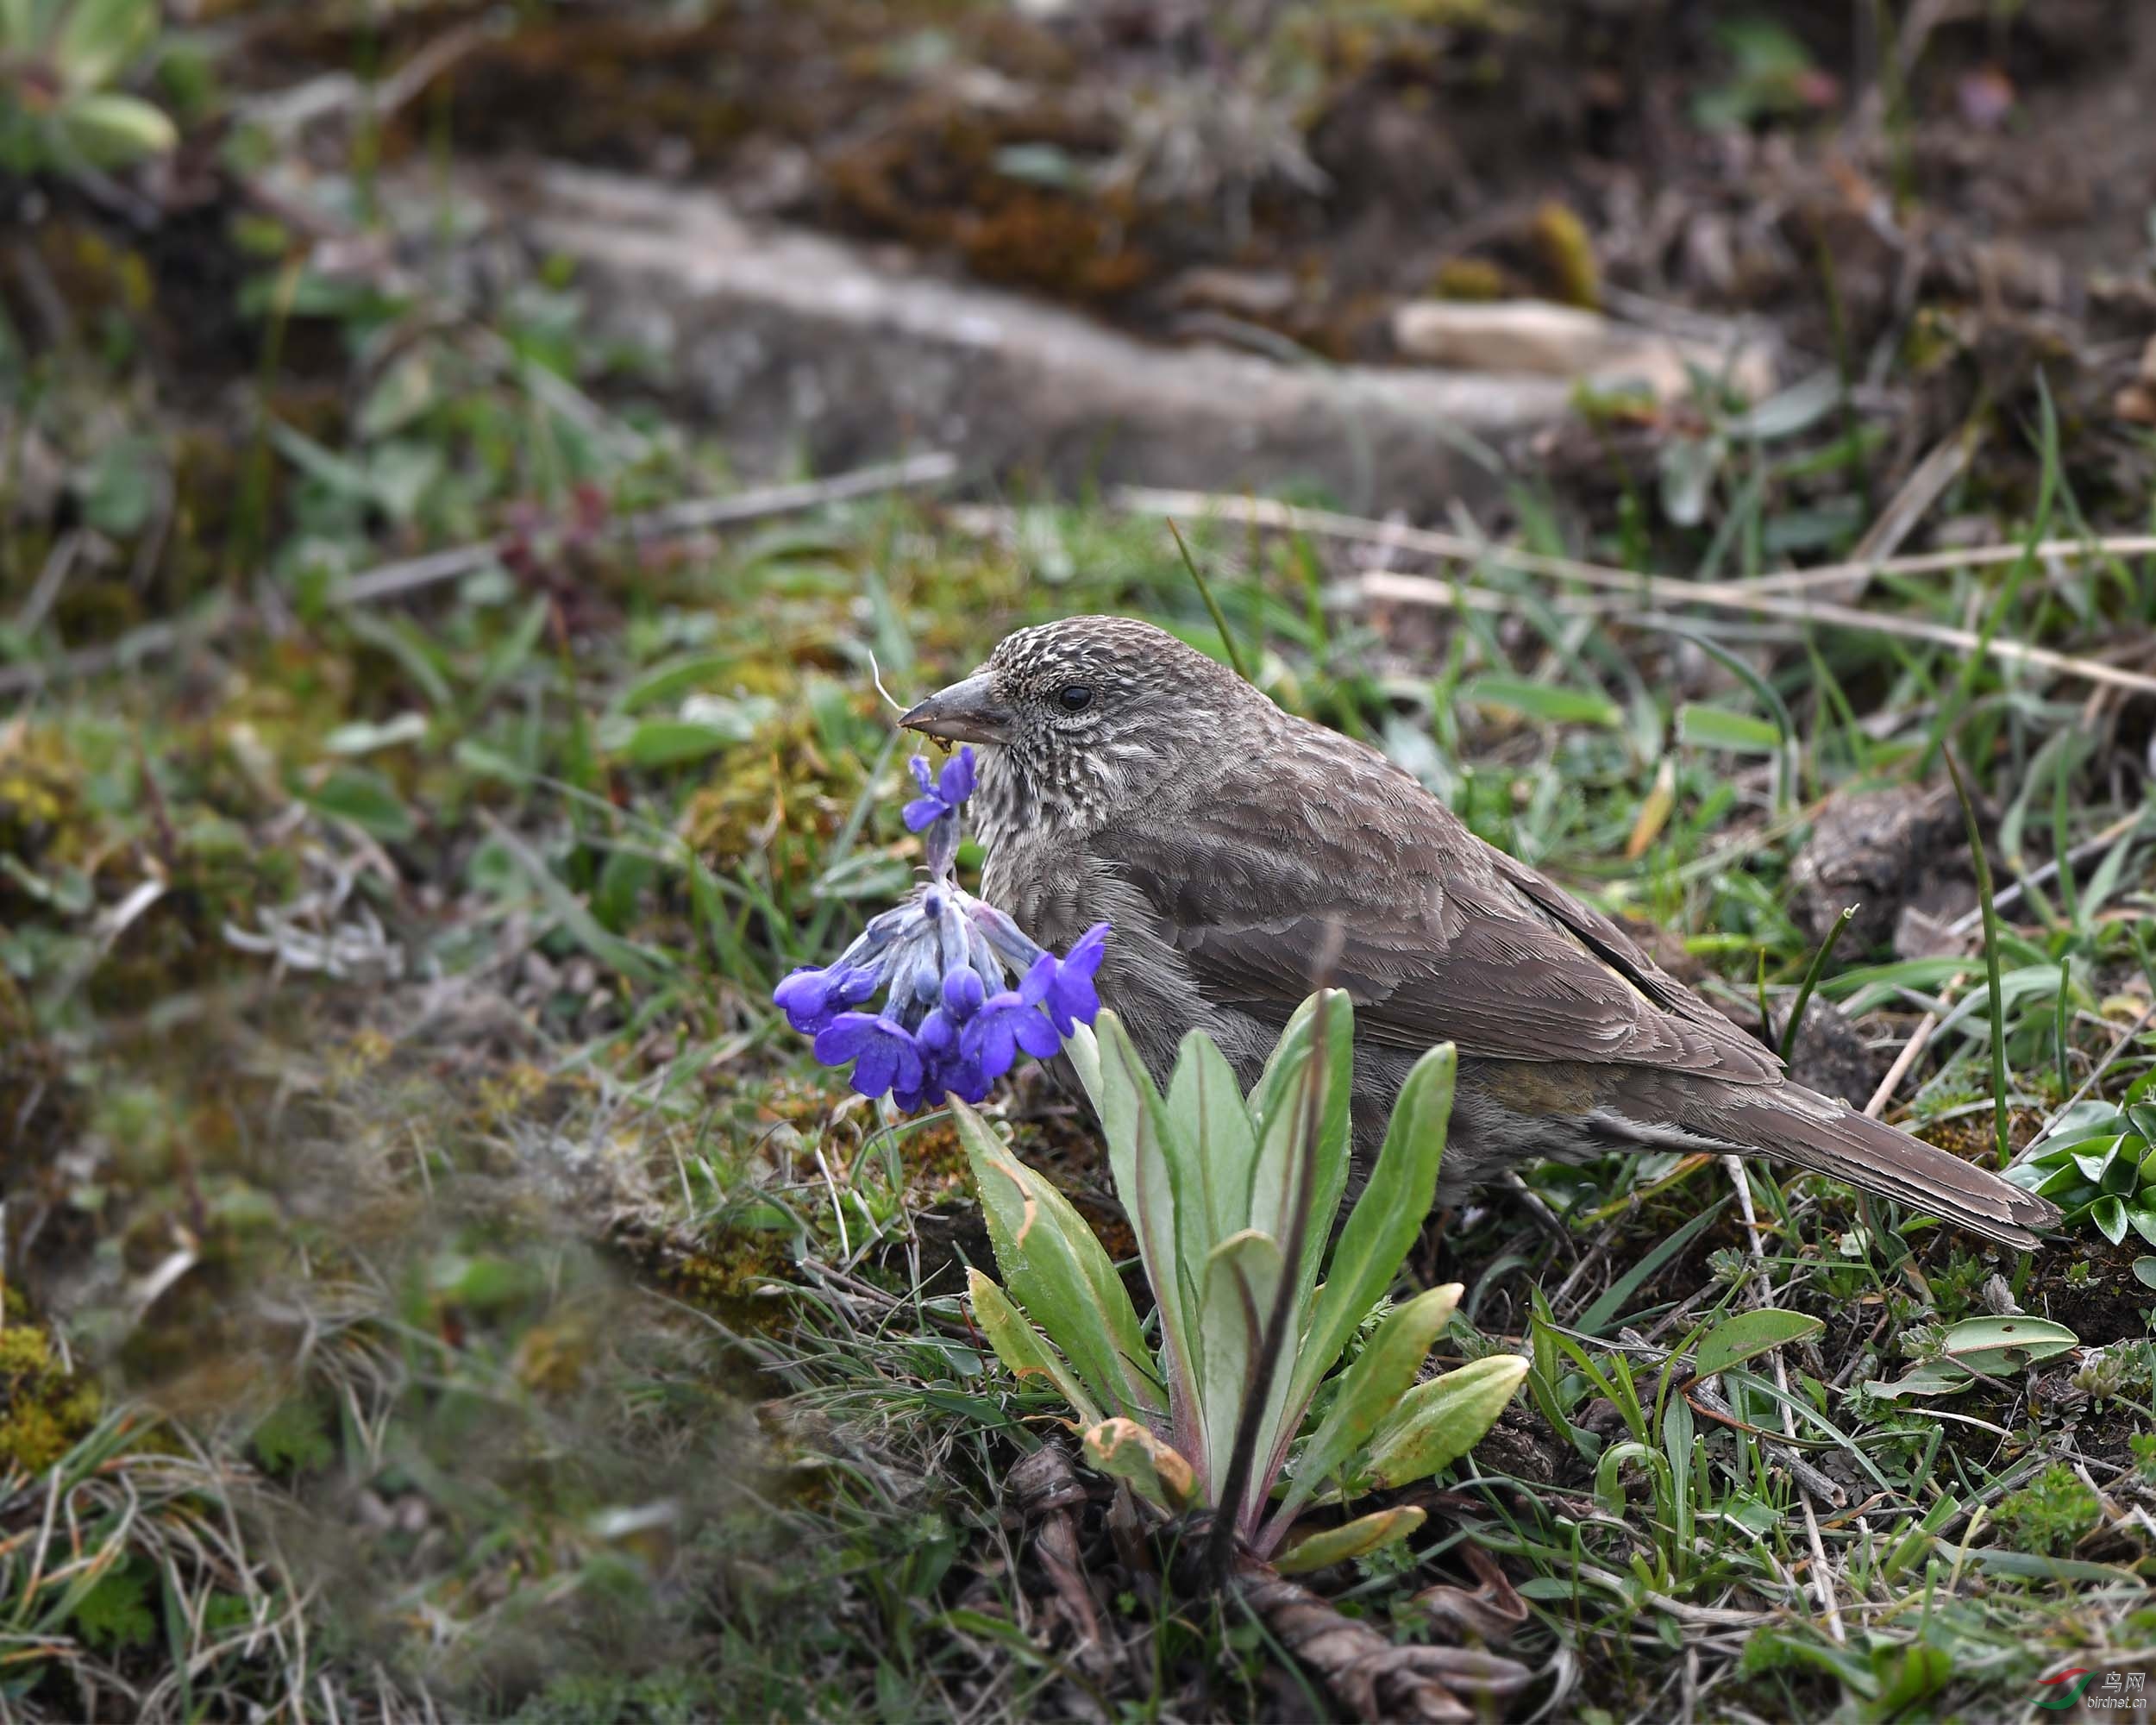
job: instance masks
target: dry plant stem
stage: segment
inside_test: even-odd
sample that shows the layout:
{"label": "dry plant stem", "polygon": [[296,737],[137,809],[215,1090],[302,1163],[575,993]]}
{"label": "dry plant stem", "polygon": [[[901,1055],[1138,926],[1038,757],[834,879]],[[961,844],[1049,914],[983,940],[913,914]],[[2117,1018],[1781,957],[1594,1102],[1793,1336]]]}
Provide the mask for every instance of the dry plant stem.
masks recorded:
{"label": "dry plant stem", "polygon": [[[1854,548],[1848,561],[1858,572],[1832,584],[1832,596],[1844,604],[1859,601],[1870,582],[1870,572],[1884,566],[1947,488],[1967,470],[1982,436],[1979,422],[1972,420],[1937,443],[1912,470],[1895,498],[1890,500]],[[1806,571],[1807,585],[1813,585],[1813,572]]]}
{"label": "dry plant stem", "polygon": [[1106,1675],[1113,1664],[1085,1570],[1073,1512],[1086,1502],[1086,1493],[1062,1445],[1050,1441],[1012,1467],[1006,1480],[1020,1515],[1036,1528],[1035,1551],[1054,1590],[1055,1603],[1075,1637],[1075,1661],[1081,1669],[1095,1677]]}
{"label": "dry plant stem", "polygon": [[[1940,1021],[1940,1013],[1928,1011],[1920,1020],[1865,1107],[1864,1113],[1871,1119],[1878,1120],[1927,1044]],[[1966,982],[1968,971],[1958,972],[1946,986],[1949,993]]]}
{"label": "dry plant stem", "polygon": [[[1705,605],[1919,640],[2040,668],[2067,677],[2156,693],[2156,677],[1996,636],[1987,643],[1975,631],[1834,603],[1781,595],[1860,574],[1906,574],[2016,560],[2028,553],[2023,547],[1993,547],[1779,573],[1740,584],[1691,582],[1520,549],[1454,533],[1409,529],[1328,511],[1306,511],[1268,500],[1125,488],[1113,497],[1120,506],[1139,513],[1175,512],[1356,541],[1389,543],[1407,549],[1469,562],[1485,561],[1628,594],[1638,600],[1672,605]],[[1430,577],[1378,572],[1365,574],[1354,585],[1365,599],[1450,609],[1461,601],[1461,586]],[[2146,554],[2156,550],[2156,536],[2133,536],[2090,541],[2045,542],[2035,555],[2060,558]]]}
{"label": "dry plant stem", "polygon": [[[652,511],[624,519],[613,530],[629,542],[643,543],[728,525],[734,525],[887,492],[931,486],[953,477],[958,469],[955,456],[938,453],[841,474],[823,480],[763,488],[724,498],[702,499]],[[254,607],[222,599],[193,618],[149,625],[106,645],[64,653],[47,662],[0,667],[0,699],[22,694],[55,681],[96,675],[171,652],[187,642],[210,640],[244,624],[254,616]],[[486,568],[507,546],[506,537],[498,537],[380,566],[340,583],[329,596],[332,605],[368,605],[457,579]]]}
{"label": "dry plant stem", "polygon": [[1297,1661],[1318,1674],[1331,1692],[1361,1721],[1415,1721],[1417,1725],[1469,1725],[1485,1716],[1472,1703],[1482,1697],[1515,1695],[1532,1680],[1532,1673],[1513,1659],[1468,1648],[1417,1645],[1398,1646],[1369,1623],[1345,1616],[1331,1602],[1253,1559],[1244,1559],[1232,1577],[1232,1590]]}
{"label": "dry plant stem", "polygon": [[[1608,586],[1620,580],[1635,589],[1642,578],[1639,573],[1554,555],[1532,552],[1482,539],[1230,494],[1123,486],[1112,493],[1111,503],[1133,513],[1207,517],[1254,526],[1376,542],[1463,561],[1486,561],[1523,570]],[[1928,574],[2015,561],[2024,555],[2071,561],[2156,554],[2156,534],[2041,541],[2032,552],[2019,543],[1974,547],[1769,572],[1742,584],[1746,590],[1771,594],[1829,587],[1859,576]],[[1672,586],[1695,592],[1691,581],[1674,581]],[[1729,584],[1707,583],[1710,592]]]}
{"label": "dry plant stem", "polygon": [[[2064,862],[2074,869],[2109,850],[2110,846],[2141,823],[2144,812],[2138,810],[2117,819],[2069,851]],[[2009,883],[1995,893],[1990,905],[1996,915],[2023,899],[2028,887],[2044,887],[2061,873],[2060,861],[2055,857],[2021,879]],[[1980,904],[1947,925],[1946,933],[1956,939],[1974,932],[1982,924],[1983,910]]]}
{"label": "dry plant stem", "polygon": [[2079,1102],[2095,1088],[2104,1075],[2132,1041],[2145,1030],[2156,1017],[2156,1000],[2153,1000],[2120,1034],[2088,1076],[2062,1107],[2060,1113]]}
{"label": "dry plant stem", "polygon": [[[1809,1487],[1799,1476],[1796,1480],[1812,1559],[1817,1594],[1831,1635],[1837,1644],[1846,1644],[1847,1638],[1833,1587]],[[1764,1264],[1764,1248],[1748,1181],[1741,1159],[1734,1155],[1724,1157],[1724,1164],[1733,1182],[1755,1269],[1755,1302],[1763,1308],[1771,1304],[1771,1290]],[[1771,1352],[1775,1379],[1783,1398],[1778,1404],[1785,1436],[1796,1440],[1795,1418],[1787,1398],[1790,1392],[1782,1348],[1777,1347]]]}
{"label": "dry plant stem", "polygon": [[[1864,1113],[1873,1120],[1880,1118],[1927,1046],[1941,1019],[1938,1012],[1927,1012],[1919,1021],[1866,1105]],[[2069,852],[2064,862],[2073,869],[2104,852],[2140,823],[2143,815],[2138,811],[2115,821]],[[2011,883],[1993,895],[1992,906],[1995,915],[2024,896],[2026,886],[2043,886],[2062,871],[2059,859],[2053,859],[2022,881]],[[2078,1101],[2149,1018],[2146,1013],[2140,1024],[2128,1032],[2073,1099]],[[1949,925],[1947,934],[1959,938],[1973,932],[1982,919],[1981,906]],[[1958,971],[1941,992],[1949,996],[1968,982],[1971,971]]]}

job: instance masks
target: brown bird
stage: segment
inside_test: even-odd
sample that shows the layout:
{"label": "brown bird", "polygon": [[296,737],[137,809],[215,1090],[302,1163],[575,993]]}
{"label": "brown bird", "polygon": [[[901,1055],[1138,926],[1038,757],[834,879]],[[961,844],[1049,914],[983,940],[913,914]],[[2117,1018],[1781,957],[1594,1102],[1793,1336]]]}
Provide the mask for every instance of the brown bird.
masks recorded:
{"label": "brown bird", "polygon": [[1781,1060],[1661,969],[1614,922],[1477,837],[1416,781],[1372,749],[1279,709],[1253,686],[1157,628],[1129,618],[1081,617],[1012,633],[978,672],[911,708],[900,723],[938,738],[984,744],[975,809],[986,856],[982,891],[1044,945],[1060,949],[1100,919],[1114,931],[1096,983],[1162,1082],[1187,1032],[1209,1031],[1247,1087],[1290,1015],[1319,978],[1346,989],[1356,1007],[1356,1143],[1363,1157],[1376,1151],[1400,1085],[1421,1052],[1449,1039],[1460,1063],[1439,1198],[1446,1201],[1522,1162],[1645,1149],[1765,1154],[1893,1198],[2006,1245],[2029,1247],[2060,1213],[2047,1201],[1786,1078]]}

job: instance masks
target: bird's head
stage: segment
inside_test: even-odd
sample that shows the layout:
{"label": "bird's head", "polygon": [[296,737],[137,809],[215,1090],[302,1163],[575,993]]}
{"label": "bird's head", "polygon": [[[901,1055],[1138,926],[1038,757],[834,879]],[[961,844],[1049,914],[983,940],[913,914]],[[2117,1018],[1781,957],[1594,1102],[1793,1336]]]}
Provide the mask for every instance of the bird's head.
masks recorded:
{"label": "bird's head", "polygon": [[983,744],[981,836],[993,847],[1000,828],[1035,822],[1084,831],[1099,826],[1157,787],[1250,704],[1270,712],[1269,703],[1240,678],[1155,625],[1122,618],[1086,615],[1017,631],[1004,638],[976,673],[917,704],[901,717],[900,724],[942,740]]}

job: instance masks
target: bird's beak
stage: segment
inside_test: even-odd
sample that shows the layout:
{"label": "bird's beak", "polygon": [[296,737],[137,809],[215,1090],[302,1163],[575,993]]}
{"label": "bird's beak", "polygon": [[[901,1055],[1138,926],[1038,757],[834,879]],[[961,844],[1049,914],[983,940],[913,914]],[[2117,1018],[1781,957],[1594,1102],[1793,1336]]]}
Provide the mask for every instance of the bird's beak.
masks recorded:
{"label": "bird's beak", "polygon": [[993,744],[1006,743],[1014,712],[997,697],[991,677],[982,672],[954,684],[917,704],[901,716],[899,724],[946,741],[968,741]]}

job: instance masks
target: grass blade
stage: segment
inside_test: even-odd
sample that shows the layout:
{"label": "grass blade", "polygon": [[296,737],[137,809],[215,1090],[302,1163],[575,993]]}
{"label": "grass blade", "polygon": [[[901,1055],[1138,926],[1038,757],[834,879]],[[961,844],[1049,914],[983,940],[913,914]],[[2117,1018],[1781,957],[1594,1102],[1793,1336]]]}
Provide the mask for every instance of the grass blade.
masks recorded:
{"label": "grass blade", "polygon": [[1997,919],[1991,869],[1975,810],[1957,759],[1951,748],[1942,745],[1942,752],[1961,808],[1976,874],[1984,936],[1984,957],[1990,1020],[1990,1036],[1994,1106],[1995,1147],[1998,1165],[2003,1169],[2010,1160],[2005,1039]]}
{"label": "grass blade", "polygon": [[1247,681],[1251,680],[1235,637],[1209,586],[1193,557],[1175,521],[1169,518],[1168,524],[1186,567],[1220,636],[1231,664],[1237,674]]}
{"label": "grass blade", "polygon": [[1814,952],[1801,983],[1783,1030],[1779,1052],[1785,1063],[1792,1058],[1802,1018],[1825,966],[1843,932],[1860,906],[1853,905],[1845,906],[1834,924]]}

